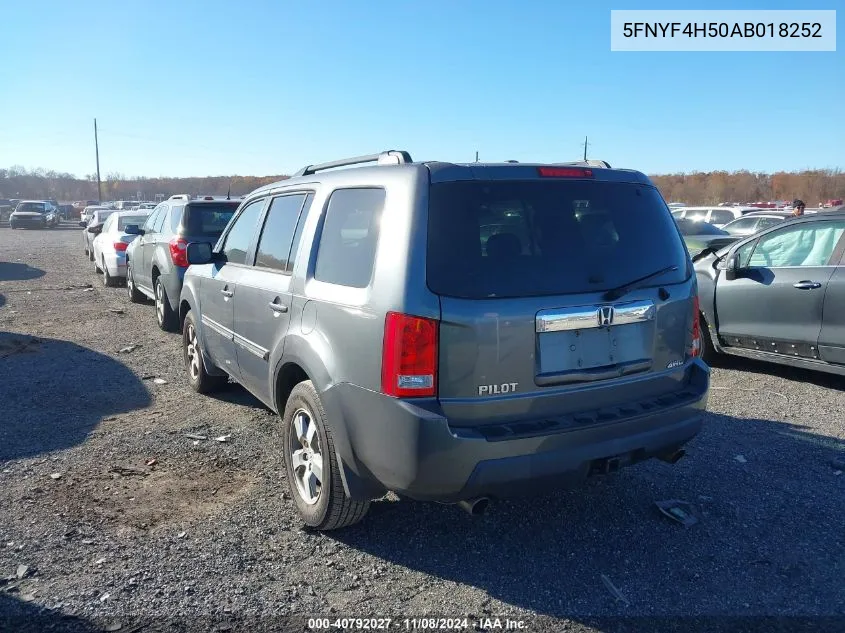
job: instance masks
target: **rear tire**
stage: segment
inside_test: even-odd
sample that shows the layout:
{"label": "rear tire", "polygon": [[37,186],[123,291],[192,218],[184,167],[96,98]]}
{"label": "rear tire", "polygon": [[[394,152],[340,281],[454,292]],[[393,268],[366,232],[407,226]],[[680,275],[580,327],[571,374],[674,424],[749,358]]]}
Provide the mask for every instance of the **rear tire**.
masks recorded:
{"label": "rear tire", "polygon": [[87,250],[89,259],[89,261],[93,262],[95,261],[94,257],[93,248],[89,247]]}
{"label": "rear tire", "polygon": [[113,287],[117,285],[117,279],[109,274],[109,272],[104,260],[103,259],[101,266],[103,273],[103,280],[104,286],[109,287]]}
{"label": "rear tire", "polygon": [[198,393],[206,394],[223,389],[228,384],[228,376],[219,376],[211,375],[206,372],[203,355],[201,349],[201,343],[197,334],[196,323],[193,312],[189,310],[186,315],[182,333],[183,341],[183,358],[188,376],[189,386]]}
{"label": "rear tire", "polygon": [[371,501],[357,501],[346,496],[340,474],[340,468],[336,457],[333,436],[318,394],[310,380],[299,383],[294,387],[286,404],[282,420],[283,429],[282,438],[286,475],[289,489],[301,517],[308,526],[325,531],[343,528],[358,522],[366,515]]}
{"label": "rear tire", "polygon": [[133,273],[129,261],[127,261],[126,280],[126,284],[129,301],[136,304],[144,302],[145,297],[135,286]]}
{"label": "rear tire", "polygon": [[160,277],[157,277],[154,282],[155,305],[157,322],[160,328],[165,331],[172,332],[177,331],[178,323],[178,316],[170,305],[164,285]]}

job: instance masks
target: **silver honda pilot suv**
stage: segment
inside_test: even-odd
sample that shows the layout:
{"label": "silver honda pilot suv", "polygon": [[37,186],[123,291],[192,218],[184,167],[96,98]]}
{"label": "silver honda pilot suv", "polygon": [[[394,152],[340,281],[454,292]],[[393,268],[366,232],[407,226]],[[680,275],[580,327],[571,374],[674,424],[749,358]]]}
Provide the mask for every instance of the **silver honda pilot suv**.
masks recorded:
{"label": "silver honda pilot suv", "polygon": [[363,518],[371,500],[391,491],[416,499],[457,503],[474,515],[483,511],[489,499],[563,486],[653,457],[673,463],[684,455],[683,447],[701,428],[709,385],[709,369],[702,361],[696,281],[684,243],[661,195],[644,174],[595,162],[554,164],[413,162],[406,152],[391,151],[303,168],[291,178],[256,190],[244,199],[215,246],[192,242],[186,249],[188,263],[178,309],[190,386],[206,394],[233,378],[280,416],[286,476],[296,507],[307,525],[325,530],[347,526]]}

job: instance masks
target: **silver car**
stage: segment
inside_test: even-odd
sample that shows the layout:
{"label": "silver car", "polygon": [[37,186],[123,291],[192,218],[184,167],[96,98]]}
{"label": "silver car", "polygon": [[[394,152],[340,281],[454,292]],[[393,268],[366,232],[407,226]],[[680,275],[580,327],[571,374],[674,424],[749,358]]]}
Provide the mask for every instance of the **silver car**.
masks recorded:
{"label": "silver car", "polygon": [[126,233],[125,228],[130,225],[140,225],[144,223],[151,210],[131,210],[112,213],[106,220],[100,232],[93,240],[92,247],[95,272],[102,271],[104,286],[115,286],[121,280],[126,278],[126,251],[129,244],[139,236]]}
{"label": "silver car", "polygon": [[722,229],[728,233],[738,238],[752,235],[758,232],[780,223],[793,217],[791,212],[769,211],[765,212],[755,212],[749,213],[723,226]]}

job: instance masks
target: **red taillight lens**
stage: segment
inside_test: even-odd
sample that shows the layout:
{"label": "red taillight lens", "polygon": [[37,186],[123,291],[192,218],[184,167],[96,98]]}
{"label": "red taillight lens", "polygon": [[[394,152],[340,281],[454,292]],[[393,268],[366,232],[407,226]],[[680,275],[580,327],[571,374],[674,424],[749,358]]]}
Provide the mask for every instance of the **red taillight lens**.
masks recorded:
{"label": "red taillight lens", "polygon": [[562,178],[593,178],[593,170],[588,168],[566,167],[539,167],[538,170],[539,177]]}
{"label": "red taillight lens", "polygon": [[120,252],[124,252],[127,250],[128,244],[120,241],[113,243],[114,249],[115,251]]}
{"label": "red taillight lens", "polygon": [[702,343],[701,336],[700,307],[699,297],[696,295],[693,299],[692,339],[691,343],[690,356],[692,357],[696,357],[700,356]]}
{"label": "red taillight lens", "polygon": [[169,245],[171,257],[173,264],[180,267],[188,267],[189,264],[187,260],[186,250],[187,248],[188,242],[182,238],[174,238],[170,240]]}
{"label": "red taillight lens", "polygon": [[434,320],[398,313],[388,312],[385,321],[382,367],[382,391],[387,395],[398,397],[430,397],[436,395],[436,374],[438,354],[438,323]]}

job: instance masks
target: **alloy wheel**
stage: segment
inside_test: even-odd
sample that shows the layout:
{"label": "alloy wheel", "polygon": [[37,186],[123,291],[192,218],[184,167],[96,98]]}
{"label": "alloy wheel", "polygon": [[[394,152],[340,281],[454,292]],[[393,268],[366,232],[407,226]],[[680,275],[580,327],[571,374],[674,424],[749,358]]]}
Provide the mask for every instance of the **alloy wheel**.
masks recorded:
{"label": "alloy wheel", "polygon": [[323,480],[323,458],[316,424],[311,415],[305,408],[299,408],[292,417],[289,448],[293,467],[295,484],[298,492],[303,501],[309,505],[314,505],[319,501],[322,490]]}
{"label": "alloy wheel", "polygon": [[186,353],[186,359],[191,380],[196,381],[199,377],[201,360],[198,347],[198,343],[195,329],[193,324],[189,323],[185,325],[187,330],[186,335],[187,342]]}

